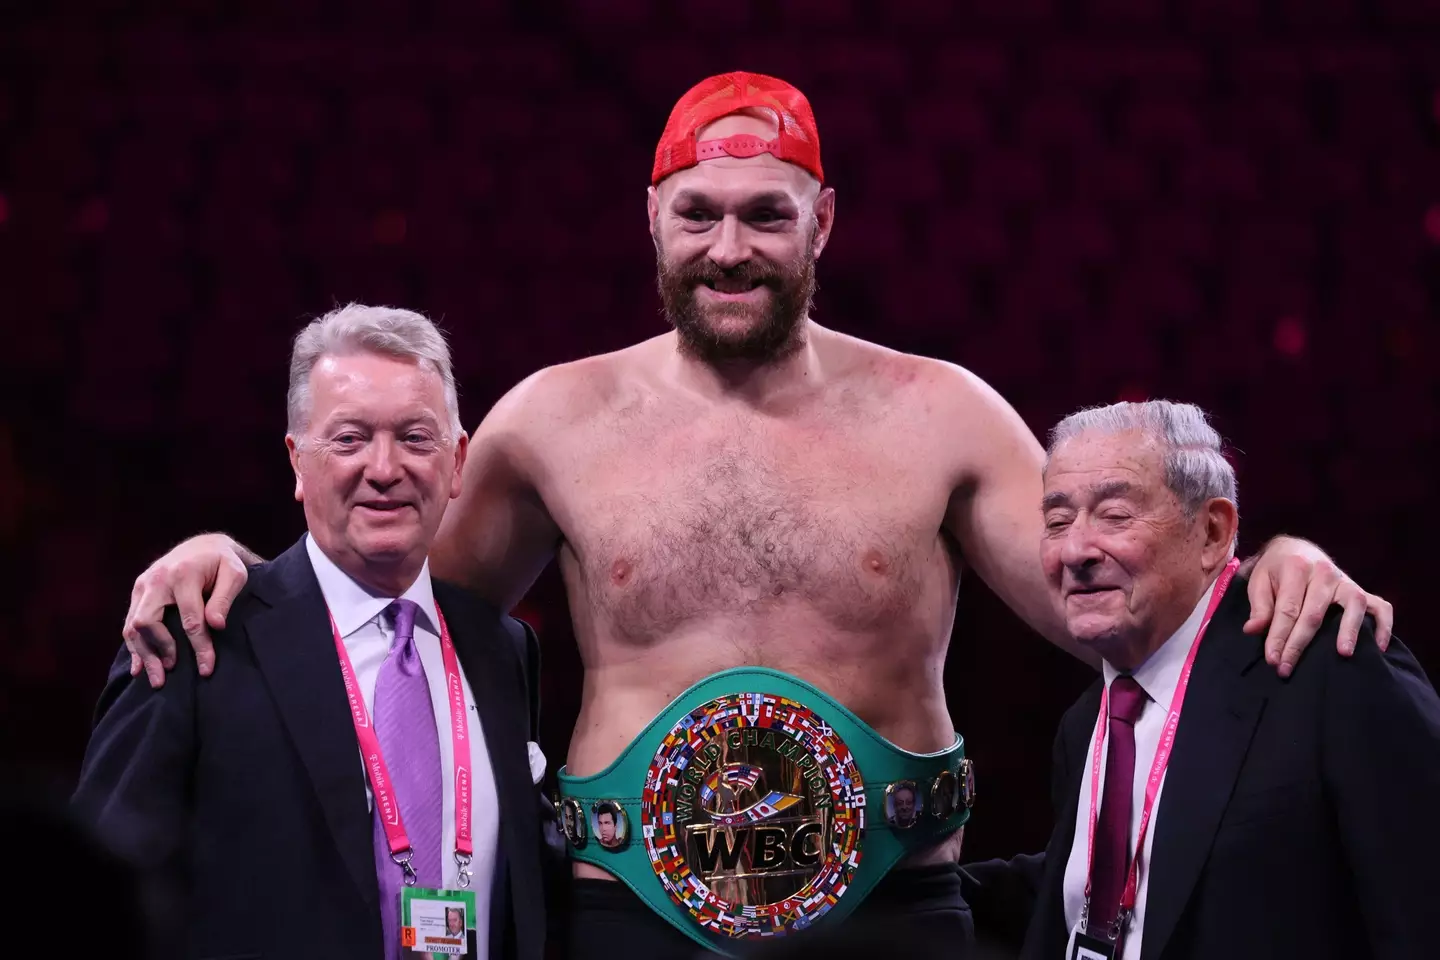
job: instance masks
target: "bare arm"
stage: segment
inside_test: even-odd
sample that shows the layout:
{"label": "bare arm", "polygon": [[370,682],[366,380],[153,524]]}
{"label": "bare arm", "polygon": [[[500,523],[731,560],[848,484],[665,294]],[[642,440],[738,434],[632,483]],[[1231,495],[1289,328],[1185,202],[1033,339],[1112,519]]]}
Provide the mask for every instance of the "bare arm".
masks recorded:
{"label": "bare arm", "polygon": [[1051,597],[1040,563],[1042,476],[1044,456],[1041,446],[1015,410],[987,384],[965,371],[951,367],[941,388],[951,395],[946,407],[955,407],[948,423],[964,423],[965,466],[949,504],[944,526],[959,542],[966,561],[998,596],[1030,626],[1060,648],[1098,668],[1098,656],[1072,641]]}
{"label": "bare arm", "polygon": [[472,436],[460,497],[448,507],[431,549],[431,567],[437,576],[472,590],[503,611],[512,609],[551,560],[560,539],[560,531],[541,500],[535,479],[544,471],[538,455],[549,420],[544,405],[550,371],[541,371],[514,388],[496,404]]}

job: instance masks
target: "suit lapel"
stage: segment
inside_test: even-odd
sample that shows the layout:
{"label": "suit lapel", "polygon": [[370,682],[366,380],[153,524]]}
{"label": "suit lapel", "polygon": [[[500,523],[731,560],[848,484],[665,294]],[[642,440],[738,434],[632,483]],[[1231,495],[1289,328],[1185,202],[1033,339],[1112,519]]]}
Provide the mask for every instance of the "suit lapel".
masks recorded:
{"label": "suit lapel", "polygon": [[1081,697],[1076,706],[1062,718],[1062,755],[1057,755],[1052,773],[1063,793],[1052,797],[1058,818],[1046,851],[1044,874],[1022,953],[1023,960],[1048,960],[1062,955],[1068,941],[1069,931],[1065,916],[1064,889],[1065,872],[1075,839],[1075,823],[1086,764],[1086,754],[1093,731],[1103,685],[1097,682]]}
{"label": "suit lapel", "polygon": [[[1038,906],[1027,941],[1026,957],[1052,958],[1061,956],[1067,944],[1069,933],[1065,915],[1064,884],[1066,869],[1075,839],[1075,819],[1077,815],[1080,784],[1078,764],[1071,782],[1071,797],[1057,824],[1046,853],[1046,868],[1038,902]],[[1031,939],[1038,943],[1038,949],[1029,949]]]}
{"label": "suit lapel", "polygon": [[1141,960],[1155,960],[1162,955],[1199,878],[1265,704],[1265,695],[1251,685],[1239,683],[1240,676],[1256,662],[1263,649],[1261,639],[1244,635],[1241,628],[1250,613],[1245,582],[1237,579],[1227,592],[1198,651],[1154,823],[1155,835],[1149,874]]}
{"label": "suit lapel", "polygon": [[374,860],[371,817],[366,807],[364,774],[323,597],[302,540],[276,560],[252,589],[272,607],[247,621],[246,629],[259,666],[319,800],[324,818],[360,894],[369,904],[378,905],[379,895]]}
{"label": "suit lapel", "polygon": [[[498,615],[469,598],[459,589],[436,583],[436,597],[446,618],[459,660],[474,697],[495,782],[499,807],[500,845],[495,904],[516,902],[497,886],[508,882],[515,891],[539,890],[537,812],[528,760],[528,712],[522,698],[525,689],[517,655]],[[503,923],[506,918],[496,916],[496,923]]]}

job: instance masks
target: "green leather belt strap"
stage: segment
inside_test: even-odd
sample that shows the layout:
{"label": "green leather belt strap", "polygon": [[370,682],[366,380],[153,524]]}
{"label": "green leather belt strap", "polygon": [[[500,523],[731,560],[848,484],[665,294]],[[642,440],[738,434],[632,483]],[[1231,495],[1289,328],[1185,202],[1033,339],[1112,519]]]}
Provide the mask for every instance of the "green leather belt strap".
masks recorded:
{"label": "green leather belt strap", "polygon": [[[768,936],[800,929],[823,917],[827,926],[850,914],[902,856],[929,846],[968,823],[973,794],[973,771],[959,733],[949,749],[921,756],[892,745],[832,697],[795,677],[765,668],[740,667],[708,676],[675,698],[606,770],[589,777],[571,777],[563,767],[558,773],[562,815],[572,857],[611,873],[677,928],[712,950],[731,955],[743,936]],[[737,906],[717,922],[712,908],[703,927],[697,912],[677,901],[658,874],[667,870],[658,864],[664,853],[649,849],[646,838],[667,827],[645,826],[647,778],[666,750],[684,752],[696,711],[712,709],[715,701],[745,704],[714,715],[728,718],[718,738],[731,737],[733,747],[747,725],[734,714],[749,709],[754,724],[794,722],[798,711],[843,756],[845,747],[863,784],[845,794],[856,811],[858,860],[842,880],[795,908],[800,917],[783,930],[741,934],[725,923],[750,910]],[[692,777],[684,777],[685,762],[658,775],[655,783],[692,781],[685,789],[700,785],[699,768],[720,755],[721,749],[712,745],[708,756],[700,756],[701,734],[695,734]],[[916,810],[911,826],[902,828],[889,822],[891,787],[902,784],[910,788]],[[605,847],[596,834],[599,810],[623,809],[623,830]],[[833,790],[850,784],[834,763],[822,766]],[[786,818],[762,802],[756,823],[781,822]],[[805,757],[808,785],[826,787],[826,780]],[[803,802],[775,791],[766,798],[782,804]],[[830,857],[822,838],[813,857]],[[730,764],[742,781],[749,766]],[[754,776],[738,785],[759,791]],[[655,817],[657,794],[652,790],[649,816]],[[764,708],[767,720],[756,719]]]}

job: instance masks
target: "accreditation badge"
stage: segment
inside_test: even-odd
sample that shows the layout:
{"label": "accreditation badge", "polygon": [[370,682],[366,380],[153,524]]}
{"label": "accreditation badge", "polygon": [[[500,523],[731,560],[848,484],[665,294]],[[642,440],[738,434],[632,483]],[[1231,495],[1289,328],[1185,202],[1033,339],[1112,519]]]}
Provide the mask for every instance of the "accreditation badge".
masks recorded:
{"label": "accreditation badge", "polygon": [[478,957],[475,924],[475,893],[469,890],[441,890],[407,886],[401,888],[401,946],[406,953],[428,955],[434,958],[449,957]]}
{"label": "accreditation badge", "polygon": [[1081,930],[1076,930],[1071,953],[1067,960],[1114,960],[1118,951],[1118,943],[1089,936]]}

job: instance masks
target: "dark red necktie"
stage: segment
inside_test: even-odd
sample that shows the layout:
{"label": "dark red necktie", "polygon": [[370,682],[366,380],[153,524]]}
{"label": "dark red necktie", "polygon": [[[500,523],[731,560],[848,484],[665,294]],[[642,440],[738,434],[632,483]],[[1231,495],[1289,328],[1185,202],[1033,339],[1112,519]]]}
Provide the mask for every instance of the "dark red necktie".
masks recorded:
{"label": "dark red necktie", "polygon": [[1119,676],[1112,682],[1109,692],[1108,744],[1104,788],[1095,832],[1088,931],[1091,936],[1107,940],[1110,924],[1118,917],[1120,901],[1130,863],[1129,842],[1135,762],[1134,725],[1142,711],[1148,695],[1131,676]]}

